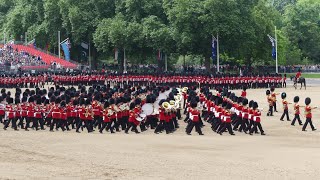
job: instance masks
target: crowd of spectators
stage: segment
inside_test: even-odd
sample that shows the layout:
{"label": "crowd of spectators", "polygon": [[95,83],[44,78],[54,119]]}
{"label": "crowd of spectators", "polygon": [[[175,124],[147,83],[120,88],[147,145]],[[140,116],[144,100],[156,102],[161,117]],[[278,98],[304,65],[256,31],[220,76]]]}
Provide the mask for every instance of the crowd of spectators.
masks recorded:
{"label": "crowd of spectators", "polygon": [[26,66],[36,66],[47,65],[42,61],[41,57],[33,56],[27,53],[28,52],[22,52],[24,51],[19,52],[15,49],[8,45],[0,48],[0,65],[11,66],[15,66],[19,67]]}

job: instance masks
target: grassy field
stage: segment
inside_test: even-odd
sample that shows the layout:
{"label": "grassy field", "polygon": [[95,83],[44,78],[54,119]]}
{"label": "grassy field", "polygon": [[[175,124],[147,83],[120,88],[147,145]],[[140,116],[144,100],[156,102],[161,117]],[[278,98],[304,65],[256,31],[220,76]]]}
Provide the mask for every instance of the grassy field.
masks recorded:
{"label": "grassy field", "polygon": [[[314,73],[302,73],[302,76],[306,78],[320,78],[320,74]],[[296,74],[294,73],[287,73],[287,78],[291,78],[289,77]]]}

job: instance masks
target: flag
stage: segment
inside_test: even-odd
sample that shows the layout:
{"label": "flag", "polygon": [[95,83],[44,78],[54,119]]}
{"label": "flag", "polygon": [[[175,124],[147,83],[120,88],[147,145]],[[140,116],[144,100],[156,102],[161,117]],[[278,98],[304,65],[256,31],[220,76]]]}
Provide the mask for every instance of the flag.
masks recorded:
{"label": "flag", "polygon": [[80,59],[85,62],[88,61],[88,54],[89,54],[88,52],[89,48],[89,44],[85,42],[82,42],[80,45],[80,53],[81,51]]}
{"label": "flag", "polygon": [[275,61],[276,59],[277,54],[276,49],[276,43],[277,43],[275,39],[269,35],[267,36],[269,37],[271,44],[272,42],[272,57]]}
{"label": "flag", "polygon": [[217,58],[217,39],[214,37],[212,37],[212,56],[213,64],[215,64],[215,62],[214,62]]}
{"label": "flag", "polygon": [[82,41],[81,46],[82,48],[88,50],[89,49],[89,45],[87,43],[83,42]]}
{"label": "flag", "polygon": [[69,39],[68,39],[62,43],[61,46],[63,50],[65,57],[66,60],[69,61],[70,61],[70,51],[71,45]]}

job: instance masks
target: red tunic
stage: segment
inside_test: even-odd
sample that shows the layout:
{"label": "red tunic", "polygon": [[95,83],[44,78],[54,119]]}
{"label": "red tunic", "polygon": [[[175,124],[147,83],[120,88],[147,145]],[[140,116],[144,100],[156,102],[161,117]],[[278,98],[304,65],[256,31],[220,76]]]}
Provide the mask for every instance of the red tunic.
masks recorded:
{"label": "red tunic", "polygon": [[305,109],[305,114],[306,118],[312,118],[312,115],[311,110],[312,110],[310,106],[306,106]]}

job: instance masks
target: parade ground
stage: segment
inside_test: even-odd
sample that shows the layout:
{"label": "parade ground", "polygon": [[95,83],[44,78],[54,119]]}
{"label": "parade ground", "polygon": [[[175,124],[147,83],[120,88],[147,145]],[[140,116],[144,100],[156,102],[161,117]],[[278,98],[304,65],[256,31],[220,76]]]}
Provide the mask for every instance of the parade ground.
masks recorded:
{"label": "parade ground", "polygon": [[[29,130],[31,131],[14,131],[10,128],[5,132],[1,124],[0,131],[0,179],[113,179],[134,179],[138,180],[147,179],[157,180],[178,179],[273,179],[319,179],[320,175],[320,109],[313,110],[313,123],[318,130],[313,132],[309,126],[306,132],[302,132],[302,127],[297,122],[295,126],[290,126],[291,122],[279,120],[282,113],[281,97],[278,95],[278,112],[272,117],[266,117],[267,103],[265,93],[266,89],[259,89],[255,90],[249,89],[247,92],[249,100],[255,100],[259,102],[259,106],[264,109],[261,123],[266,135],[255,134],[251,136],[243,133],[235,132],[237,136],[230,136],[227,132],[221,136],[213,132],[208,123],[203,129],[204,136],[200,136],[194,132],[191,136],[186,135],[184,129],[186,125],[183,120],[179,121],[181,128],[172,134],[154,134],[151,129],[139,134],[119,132],[112,134],[106,132],[102,134],[96,132],[89,134],[85,131],[79,134],[73,130],[69,132],[54,132]],[[286,89],[276,89],[277,93],[286,92],[290,103],[294,96],[300,96],[300,105],[304,105],[304,99],[309,96],[312,100],[311,106],[320,106],[320,82],[314,79],[305,90],[295,90],[289,83]],[[293,105],[289,105],[290,119],[293,119]],[[239,95],[241,91],[234,91]],[[305,118],[301,115],[304,123]]]}

